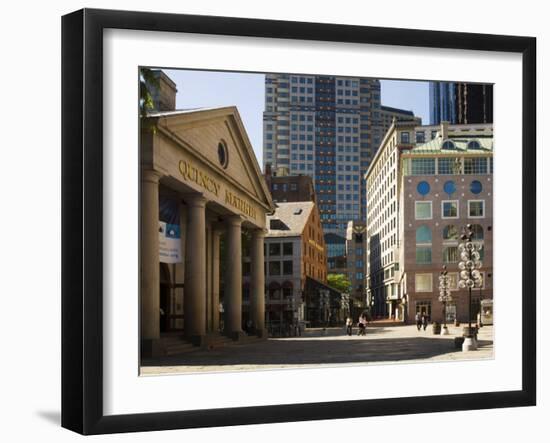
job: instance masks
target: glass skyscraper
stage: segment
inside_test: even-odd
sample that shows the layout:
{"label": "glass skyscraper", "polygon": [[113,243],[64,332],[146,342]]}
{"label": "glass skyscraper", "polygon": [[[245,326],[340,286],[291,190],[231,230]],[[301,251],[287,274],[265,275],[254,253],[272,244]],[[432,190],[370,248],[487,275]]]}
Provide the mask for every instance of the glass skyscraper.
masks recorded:
{"label": "glass skyscraper", "polygon": [[267,74],[265,78],[265,98],[263,150],[264,169],[267,163],[280,175],[309,174],[313,179],[327,245],[327,254],[329,258],[345,254],[345,239],[348,220],[361,221],[366,220],[366,197],[363,176],[383,137],[380,121],[380,84],[378,80],[365,78],[290,74]]}
{"label": "glass skyscraper", "polygon": [[430,124],[435,125],[439,124],[443,121],[446,121],[452,124],[457,124],[456,101],[456,83],[442,82],[430,82],[429,89]]}

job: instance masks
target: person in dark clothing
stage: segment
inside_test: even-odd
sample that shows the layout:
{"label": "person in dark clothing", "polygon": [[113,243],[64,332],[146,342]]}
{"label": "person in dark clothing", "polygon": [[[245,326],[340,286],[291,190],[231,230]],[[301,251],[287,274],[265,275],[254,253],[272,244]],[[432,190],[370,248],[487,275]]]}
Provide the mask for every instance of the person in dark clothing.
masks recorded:
{"label": "person in dark clothing", "polygon": [[429,319],[427,314],[424,314],[422,317],[422,322],[423,330],[425,331],[428,325]]}
{"label": "person in dark clothing", "polygon": [[349,316],[346,320],[346,332],[348,336],[351,336],[353,332],[353,321]]}
{"label": "person in dark clothing", "polygon": [[422,318],[420,314],[420,313],[417,312],[415,318],[417,329],[419,332],[422,326]]}

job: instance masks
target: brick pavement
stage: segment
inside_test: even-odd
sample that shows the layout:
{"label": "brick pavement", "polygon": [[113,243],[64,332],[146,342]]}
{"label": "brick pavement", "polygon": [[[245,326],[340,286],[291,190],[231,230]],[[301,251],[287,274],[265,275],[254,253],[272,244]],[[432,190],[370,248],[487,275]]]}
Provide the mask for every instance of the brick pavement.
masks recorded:
{"label": "brick pavement", "polygon": [[493,359],[493,326],[481,327],[478,338],[480,348],[476,351],[464,352],[454,347],[454,338],[462,335],[462,327],[449,326],[450,336],[433,335],[431,325],[424,331],[417,331],[416,325],[394,326],[383,326],[377,325],[367,327],[367,336],[357,336],[355,327],[353,336],[346,336],[343,328],[336,328],[307,330],[302,337],[280,338],[273,338],[263,342],[231,346],[208,351],[199,350],[191,353],[145,361],[141,369],[141,375],[152,375],[166,373],[182,373],[227,371],[353,365],[384,364],[403,362],[449,361],[471,359]]}

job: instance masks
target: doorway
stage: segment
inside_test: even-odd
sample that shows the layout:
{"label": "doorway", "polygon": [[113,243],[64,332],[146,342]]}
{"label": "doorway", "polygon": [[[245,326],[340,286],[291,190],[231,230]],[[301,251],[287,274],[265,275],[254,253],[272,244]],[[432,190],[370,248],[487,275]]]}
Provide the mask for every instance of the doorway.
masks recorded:
{"label": "doorway", "polygon": [[183,285],[175,283],[172,278],[172,273],[168,264],[164,263],[160,263],[160,284],[159,299],[160,333],[177,332],[183,331]]}

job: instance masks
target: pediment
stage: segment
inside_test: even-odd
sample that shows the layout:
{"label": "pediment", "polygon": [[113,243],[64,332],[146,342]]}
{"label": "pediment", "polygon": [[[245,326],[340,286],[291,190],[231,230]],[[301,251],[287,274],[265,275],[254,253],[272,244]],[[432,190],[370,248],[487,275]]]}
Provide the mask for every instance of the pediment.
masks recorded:
{"label": "pediment", "polygon": [[236,107],[221,108],[186,111],[176,111],[162,114],[157,117],[157,129],[180,145],[182,149],[199,159],[211,170],[222,176],[249,197],[254,199],[268,210],[274,210],[274,205],[249,139]]}

